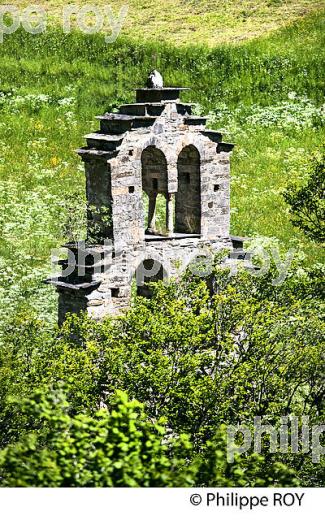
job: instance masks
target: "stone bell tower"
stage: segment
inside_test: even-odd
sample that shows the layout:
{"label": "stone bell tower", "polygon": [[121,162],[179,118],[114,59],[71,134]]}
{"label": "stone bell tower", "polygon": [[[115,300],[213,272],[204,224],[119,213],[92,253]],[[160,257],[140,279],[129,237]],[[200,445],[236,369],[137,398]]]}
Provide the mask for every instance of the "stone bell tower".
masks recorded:
{"label": "stone bell tower", "polygon": [[[66,313],[86,311],[97,320],[109,314],[118,314],[130,305],[132,283],[136,284],[138,294],[149,294],[145,282],[178,276],[194,258],[207,249],[214,251],[228,248],[240,257],[243,245],[241,239],[229,236],[230,220],[230,154],[234,145],[223,142],[221,133],[206,128],[206,118],[192,115],[192,105],[181,102],[180,95],[184,88],[152,86],[136,90],[136,103],[119,106],[119,111],[99,116],[100,130],[86,136],[87,146],[78,151],[85,165],[88,212],[88,236],[85,243],[66,244],[69,259],[62,262],[62,274],[49,282],[55,285],[59,294],[59,322],[63,322]],[[157,212],[160,220],[160,230],[157,226]]]}

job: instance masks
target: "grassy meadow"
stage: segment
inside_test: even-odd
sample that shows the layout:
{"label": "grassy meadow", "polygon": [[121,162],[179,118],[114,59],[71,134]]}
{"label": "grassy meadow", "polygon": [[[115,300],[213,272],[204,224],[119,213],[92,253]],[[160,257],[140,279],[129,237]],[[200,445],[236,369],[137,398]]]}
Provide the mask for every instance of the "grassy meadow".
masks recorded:
{"label": "grassy meadow", "polygon": [[[307,264],[323,261],[323,249],[308,239],[290,224],[288,210],[281,193],[290,181],[304,182],[312,155],[324,144],[324,101],[322,89],[324,84],[324,10],[301,16],[321,2],[283,2],[274,0],[259,3],[248,20],[255,28],[258,38],[234,44],[235,39],[244,40],[241,21],[235,28],[236,5],[248,10],[253,2],[227,2],[229,25],[227,41],[212,34],[203,25],[201,29],[207,39],[197,37],[197,30],[190,37],[191,45],[176,46],[171,43],[148,41],[144,31],[142,43],[129,37],[130,28],[113,44],[106,44],[102,35],[86,36],[76,31],[68,35],[53,25],[42,35],[32,36],[22,30],[6,37],[0,49],[0,319],[3,323],[26,307],[40,317],[54,321],[56,317],[56,297],[53,289],[43,285],[42,280],[50,274],[50,251],[65,242],[67,238],[82,238],[84,233],[83,209],[85,184],[82,164],[74,150],[84,143],[83,135],[98,127],[94,117],[134,99],[134,88],[142,86],[149,71],[155,66],[163,73],[166,84],[190,86],[192,90],[183,97],[197,104],[196,113],[209,113],[210,127],[223,130],[227,140],[237,143],[232,160],[232,233],[263,238],[267,243],[274,242],[284,251],[294,247]],[[175,2],[189,16],[207,3]],[[292,23],[269,34],[267,29],[281,27],[284,9],[291,9]],[[274,19],[263,18],[270,27],[259,26],[259,17],[271,7]],[[157,22],[156,41],[165,25]],[[165,13],[168,8],[168,3],[161,4]],[[180,33],[184,45],[188,39]]]}
{"label": "grassy meadow", "polygon": [[[236,43],[265,35],[305,16],[324,6],[324,2],[320,0],[222,0],[216,2],[209,0],[109,0],[98,0],[92,3],[85,0],[77,0],[71,4],[81,7],[85,5],[94,5],[98,7],[109,5],[112,9],[113,14],[117,19],[120,9],[124,6],[128,7],[127,15],[123,24],[123,35],[134,41],[162,41],[178,45],[201,44],[211,47],[217,45],[231,42]],[[38,0],[37,5],[46,9],[48,21],[52,24],[62,24],[63,10],[70,7],[70,3],[62,0]],[[30,5],[29,0],[11,0],[10,5],[18,5],[21,9]],[[102,29],[109,34],[112,28],[107,19]],[[90,25],[95,24],[95,16],[86,18]],[[76,15],[71,15],[71,21],[72,25],[76,23]]]}

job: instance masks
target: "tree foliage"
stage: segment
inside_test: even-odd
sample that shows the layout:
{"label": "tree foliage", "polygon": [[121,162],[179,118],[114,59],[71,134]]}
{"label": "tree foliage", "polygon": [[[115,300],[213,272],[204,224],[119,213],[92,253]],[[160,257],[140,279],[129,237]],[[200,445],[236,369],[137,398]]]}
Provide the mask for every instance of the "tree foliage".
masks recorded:
{"label": "tree foliage", "polygon": [[252,427],[254,417],[259,416],[269,423],[279,427],[280,416],[309,415],[310,424],[321,424],[324,419],[324,326],[321,320],[321,284],[324,274],[320,267],[308,271],[293,267],[282,287],[272,285],[273,271],[257,278],[242,270],[235,277],[216,264],[213,274],[207,280],[188,274],[178,282],[154,284],[152,299],[138,298],[128,313],[120,318],[97,323],[89,318],[72,316],[56,335],[41,324],[21,315],[8,333],[6,349],[0,353],[1,404],[0,421],[0,477],[2,485],[77,486],[162,486],[211,485],[222,486],[320,484],[325,482],[324,464],[310,464],[310,454],[272,454],[265,448],[259,456],[248,452],[231,463],[226,462],[226,425],[247,424]]}
{"label": "tree foliage", "polygon": [[311,239],[322,242],[325,242],[325,153],[323,152],[320,157],[314,159],[312,170],[308,179],[307,183],[303,186],[290,185],[287,189],[284,195],[286,201],[290,206],[290,211],[292,223],[304,231]]}
{"label": "tree foliage", "polygon": [[38,422],[38,428],[26,435],[18,442],[0,451],[0,462],[2,485],[8,486],[71,487],[108,487],[189,486],[208,481],[212,484],[226,486],[267,485],[275,479],[279,485],[295,482],[293,472],[280,464],[272,464],[266,473],[263,468],[264,456],[252,455],[241,461],[239,455],[231,465],[227,461],[225,446],[225,432],[223,428],[219,429],[212,440],[205,445],[203,454],[198,455],[193,452],[193,447],[187,435],[169,436],[161,421],[151,421],[143,410],[143,406],[137,400],[130,401],[125,393],[117,391],[111,401],[110,409],[104,408],[96,412],[92,417],[82,414],[71,416],[68,411],[69,407],[61,391],[49,396],[40,391],[35,393],[31,399],[26,399],[23,404],[24,413]]}

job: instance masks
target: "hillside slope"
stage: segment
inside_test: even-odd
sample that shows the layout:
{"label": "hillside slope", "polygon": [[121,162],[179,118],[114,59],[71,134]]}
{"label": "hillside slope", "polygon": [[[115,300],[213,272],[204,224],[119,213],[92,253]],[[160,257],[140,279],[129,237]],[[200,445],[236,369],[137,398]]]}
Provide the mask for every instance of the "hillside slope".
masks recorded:
{"label": "hillside slope", "polygon": [[221,45],[211,49],[200,46],[177,47],[161,43],[136,43],[120,37],[114,45],[107,45],[101,36],[86,36],[78,32],[66,36],[56,28],[49,28],[46,34],[32,36],[22,30],[6,37],[0,53],[1,74],[0,79],[0,347],[7,320],[25,309],[47,319],[56,319],[57,309],[55,291],[41,282],[50,275],[50,251],[68,240],[82,239],[84,235],[84,167],[74,150],[84,143],[84,135],[97,128],[95,116],[134,99],[134,88],[143,84],[150,69],[156,64],[168,84],[188,85],[193,89],[184,95],[185,100],[197,103],[197,111],[209,113],[209,126],[223,131],[226,139],[236,144],[232,159],[232,184],[231,189],[232,233],[261,238],[265,242],[277,246],[286,253],[292,247],[297,255],[304,254],[307,266],[324,259],[324,248],[308,239],[304,234],[292,226],[282,192],[290,181],[304,182],[311,158],[325,141],[323,94],[325,53],[324,34],[325,17],[314,14],[271,35],[238,45]]}
{"label": "hillside slope", "polygon": [[[118,14],[120,8],[124,5],[128,5],[128,12],[122,30],[121,35],[140,41],[151,40],[165,41],[170,43],[183,44],[203,43],[210,46],[221,43],[236,42],[254,38],[279,28],[315,10],[325,6],[324,0],[220,0],[216,1],[210,0],[112,0],[97,0],[93,2],[79,0],[71,3],[80,6],[93,5],[97,7],[108,5],[112,7],[114,15]],[[46,9],[49,20],[62,24],[63,9],[71,4],[61,0],[40,0],[36,3]],[[17,5],[21,10],[31,3],[27,0],[11,0],[10,4]],[[107,22],[105,31],[110,32],[109,26]]]}

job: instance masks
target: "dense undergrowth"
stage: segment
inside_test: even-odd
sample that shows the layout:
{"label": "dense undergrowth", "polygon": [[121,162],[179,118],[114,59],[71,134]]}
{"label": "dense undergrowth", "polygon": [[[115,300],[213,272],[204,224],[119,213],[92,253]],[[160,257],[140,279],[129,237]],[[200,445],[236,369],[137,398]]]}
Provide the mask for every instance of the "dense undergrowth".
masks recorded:
{"label": "dense undergrowth", "polygon": [[237,275],[219,267],[219,258],[209,278],[200,278],[189,273],[177,283],[155,285],[152,299],[138,298],[124,317],[97,323],[88,318],[71,317],[60,331],[47,330],[41,322],[22,315],[13,322],[0,356],[0,485],[43,486],[213,486],[324,485],[324,459],[311,461],[318,454],[314,439],[309,450],[303,449],[301,433],[296,449],[270,450],[268,436],[263,438],[261,450],[254,454],[253,445],[243,454],[229,460],[229,426],[245,425],[254,431],[254,418],[261,417],[263,424],[270,424],[279,429],[283,417],[287,419],[290,433],[292,417],[297,417],[300,433],[303,416],[308,418],[310,430],[324,421],[324,324],[321,319],[321,287],[324,270],[292,266],[284,285],[273,286],[274,268],[268,273],[257,277],[240,270]]}

